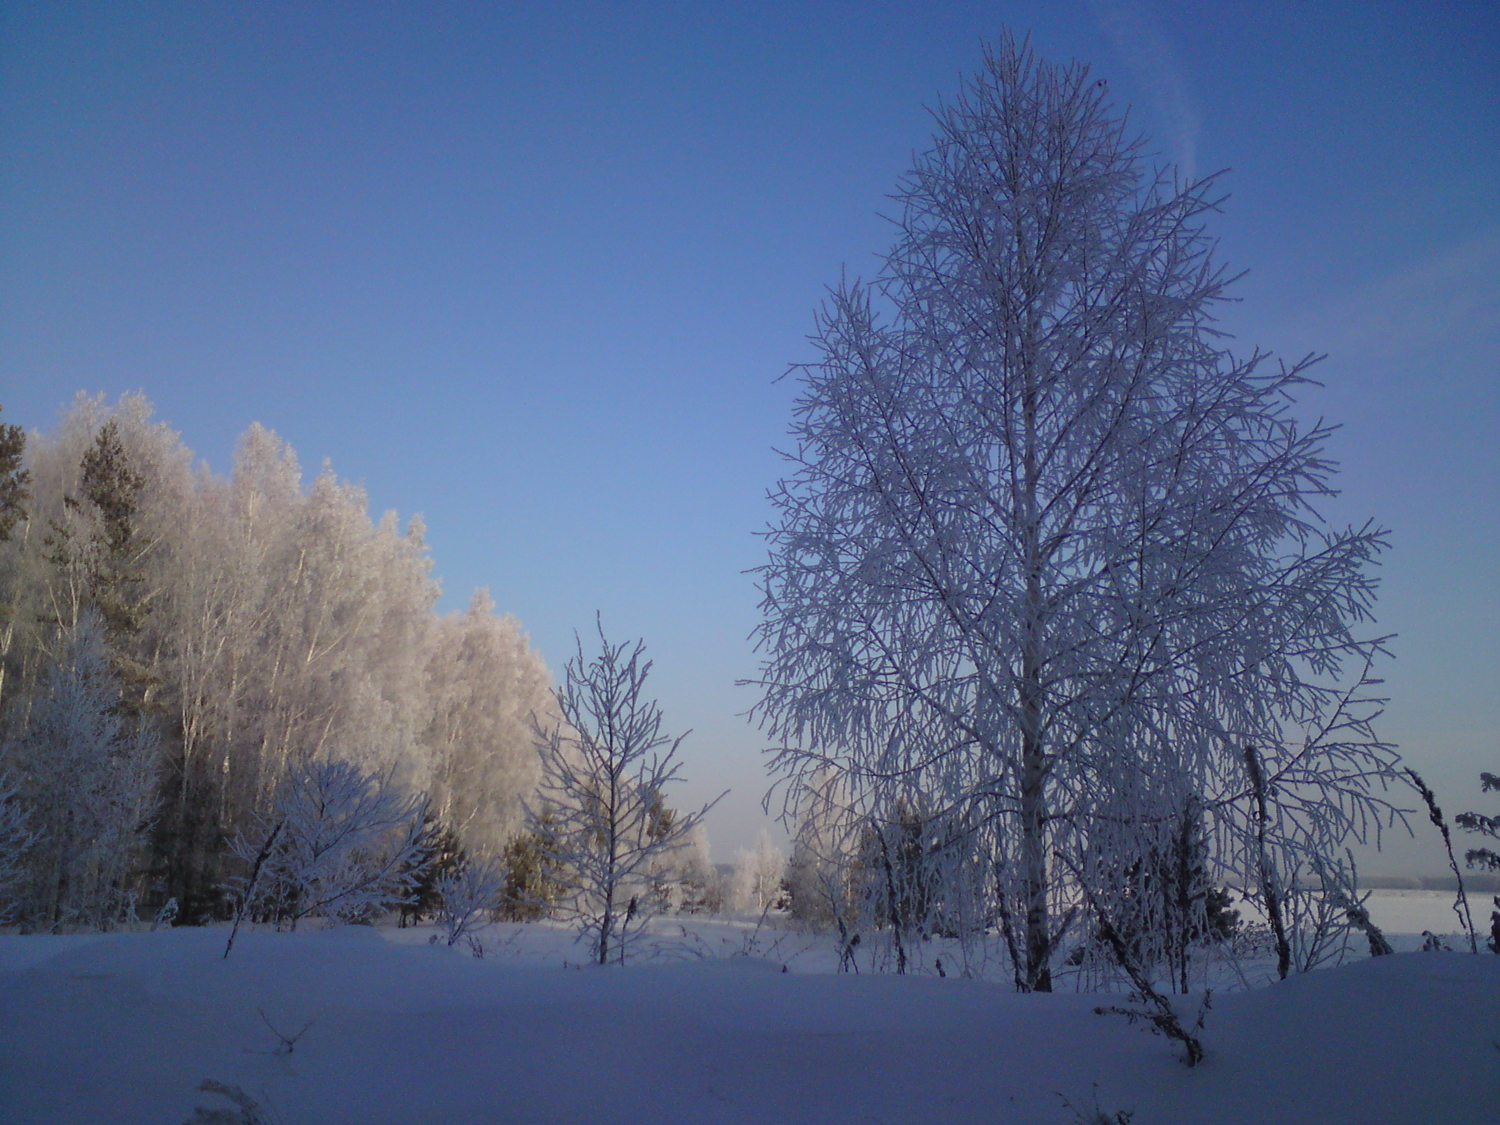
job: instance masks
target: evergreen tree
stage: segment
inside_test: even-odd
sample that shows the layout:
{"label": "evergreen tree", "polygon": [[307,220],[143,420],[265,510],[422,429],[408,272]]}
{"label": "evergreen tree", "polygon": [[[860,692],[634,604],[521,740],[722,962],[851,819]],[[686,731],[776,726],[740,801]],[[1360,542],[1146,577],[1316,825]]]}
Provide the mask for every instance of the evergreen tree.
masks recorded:
{"label": "evergreen tree", "polygon": [[502,857],[504,875],[499,897],[498,912],[506,921],[518,922],[538,921],[549,916],[566,891],[556,859],[548,845],[556,819],[544,812],[536,829],[523,829],[507,844]]}
{"label": "evergreen tree", "polygon": [[29,496],[29,473],[23,466],[25,435],[20,425],[0,423],[0,542],[8,541],[18,521],[26,518],[25,504]]}

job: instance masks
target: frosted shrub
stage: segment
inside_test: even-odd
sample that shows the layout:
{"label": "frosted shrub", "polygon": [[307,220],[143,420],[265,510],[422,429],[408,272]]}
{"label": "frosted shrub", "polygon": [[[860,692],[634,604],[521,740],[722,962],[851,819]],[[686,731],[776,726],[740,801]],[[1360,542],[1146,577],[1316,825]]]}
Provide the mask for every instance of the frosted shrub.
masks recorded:
{"label": "frosted shrub", "polygon": [[483,947],[479,943],[476,931],[489,921],[489,916],[498,904],[500,894],[505,885],[505,877],[499,866],[491,862],[463,857],[454,870],[439,877],[435,884],[439,902],[436,912],[437,925],[450,947],[464,939],[476,956],[483,956]]}
{"label": "frosted shrub", "polygon": [[369,774],[347,761],[300,761],[290,769],[276,791],[272,807],[253,832],[236,835],[231,852],[249,869],[228,887],[238,900],[235,926],[246,915],[295,930],[299,921],[312,915],[338,921],[360,921],[411,898],[420,877],[428,833],[424,796],[402,794],[389,771]]}

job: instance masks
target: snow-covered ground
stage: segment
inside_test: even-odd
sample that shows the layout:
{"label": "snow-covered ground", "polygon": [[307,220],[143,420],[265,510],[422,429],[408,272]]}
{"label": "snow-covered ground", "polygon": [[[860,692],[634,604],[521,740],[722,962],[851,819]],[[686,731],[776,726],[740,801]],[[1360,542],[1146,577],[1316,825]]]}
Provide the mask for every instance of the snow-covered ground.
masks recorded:
{"label": "snow-covered ground", "polygon": [[[1352,963],[1253,990],[1216,993],[1205,1029],[1207,1060],[1189,1071],[1169,1044],[1116,1016],[1096,1016],[1097,994],[1018,995],[1002,982],[936,976],[927,950],[922,975],[836,974],[831,942],[752,923],[663,919],[645,963],[620,969],[577,968],[580,952],[564,931],[544,925],[491,927],[484,959],[428,942],[431,930],[340,929],[300,934],[242,933],[229,960],[219,928],[92,936],[0,936],[0,1123],[174,1125],[191,1119],[196,1106],[231,1108],[227,1099],[194,1089],[205,1078],[236,1085],[261,1102],[280,1125],[527,1123],[980,1123],[1075,1124],[1079,1110],[1132,1111],[1134,1124],[1461,1123],[1500,1121],[1500,956],[1415,952]],[[1420,930],[1453,931],[1448,895],[1384,891],[1371,898],[1371,913],[1403,949],[1421,945]]]}

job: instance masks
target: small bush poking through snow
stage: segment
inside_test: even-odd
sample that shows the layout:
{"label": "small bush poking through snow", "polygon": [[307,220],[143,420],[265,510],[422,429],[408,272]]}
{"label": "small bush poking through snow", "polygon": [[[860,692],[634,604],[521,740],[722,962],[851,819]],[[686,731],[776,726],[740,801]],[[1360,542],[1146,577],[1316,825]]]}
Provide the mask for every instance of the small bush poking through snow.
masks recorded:
{"label": "small bush poking through snow", "polygon": [[1069,1099],[1059,1094],[1063,1107],[1074,1113],[1073,1125],[1131,1125],[1135,1112],[1121,1109],[1111,1114],[1099,1107],[1097,1085],[1092,1091],[1092,1106],[1087,1108],[1076,1105]]}
{"label": "small bush poking through snow", "polygon": [[506,878],[493,862],[466,858],[461,860],[456,870],[441,877],[436,884],[439,900],[436,915],[436,923],[450,948],[463,939],[477,958],[484,954],[476,932],[489,920],[489,914],[496,906]]}
{"label": "small bush poking through snow", "polygon": [[315,916],[344,922],[363,921],[380,909],[406,902],[414,892],[431,832],[422,795],[405,796],[397,789],[391,772],[366,773],[347,761],[329,760],[294,763],[278,788],[270,814],[260,818],[259,830],[240,834],[232,844],[234,853],[250,872],[230,882],[238,900],[235,925],[224,954],[228,957],[240,922],[246,915],[293,930],[304,917]]}

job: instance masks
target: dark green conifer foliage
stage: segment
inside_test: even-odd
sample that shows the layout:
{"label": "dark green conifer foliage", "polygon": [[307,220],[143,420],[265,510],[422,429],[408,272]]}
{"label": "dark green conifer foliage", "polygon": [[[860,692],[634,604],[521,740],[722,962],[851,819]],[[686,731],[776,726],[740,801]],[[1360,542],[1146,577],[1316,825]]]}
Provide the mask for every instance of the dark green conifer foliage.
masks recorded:
{"label": "dark green conifer foliage", "polygon": [[455,875],[468,858],[459,843],[457,835],[451,827],[439,824],[429,810],[423,814],[424,836],[411,867],[416,876],[411,897],[399,906],[399,926],[415,925],[425,918],[433,917],[442,899],[437,884],[445,877]]}
{"label": "dark green conifer foliage", "polygon": [[[25,445],[25,433],[19,425],[0,423],[0,543],[8,542],[18,522],[26,518],[25,502],[29,499],[30,473],[22,467]],[[0,685],[4,682],[5,668],[14,635],[13,606],[9,603],[15,592],[9,587],[0,591]]]}
{"label": "dark green conifer foliage", "polygon": [[[554,860],[547,846],[547,839],[543,832],[525,829],[514,836],[506,847],[502,863],[505,874],[499,902],[499,915],[507,921],[519,922],[540,920],[548,916],[553,905],[562,895],[564,888],[558,879]],[[544,824],[549,821],[544,814]]]}
{"label": "dark green conifer foliage", "polygon": [[[139,634],[148,608],[140,592],[145,579],[141,576],[137,518],[145,478],[130,465],[114,420],[101,427],[92,445],[81,461],[80,496],[64,496],[65,521],[53,520],[45,541],[47,561],[53,565],[68,592],[66,604],[59,604],[53,622],[70,627],[84,603],[94,604],[104,620],[112,652],[117,659],[123,656],[122,643]],[[132,672],[127,659],[119,670],[128,683]]]}
{"label": "dark green conifer foliage", "polygon": [[[147,609],[141,594],[143,578],[139,572],[137,514],[145,480],[130,464],[113,420],[101,428],[94,444],[82,459],[80,491],[97,515],[98,524],[89,558],[89,578],[92,596],[115,640],[139,633]],[[80,508],[80,501],[71,497],[65,502],[73,509]]]}
{"label": "dark green conifer foliage", "polygon": [[25,518],[25,503],[29,498],[29,472],[21,467],[25,448],[25,433],[19,425],[0,423],[0,542],[8,540],[17,522]]}

